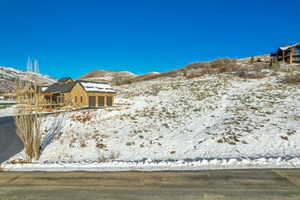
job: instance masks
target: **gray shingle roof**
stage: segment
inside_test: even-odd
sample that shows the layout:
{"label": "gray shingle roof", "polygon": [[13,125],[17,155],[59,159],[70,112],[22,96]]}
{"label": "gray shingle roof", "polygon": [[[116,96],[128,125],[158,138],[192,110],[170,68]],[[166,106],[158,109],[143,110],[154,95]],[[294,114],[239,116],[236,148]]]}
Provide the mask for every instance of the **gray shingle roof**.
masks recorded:
{"label": "gray shingle roof", "polygon": [[65,83],[64,83],[59,82],[55,83],[49,86],[44,92],[45,93],[54,93],[52,92],[63,93],[70,92],[74,86],[75,86],[77,82],[73,82]]}

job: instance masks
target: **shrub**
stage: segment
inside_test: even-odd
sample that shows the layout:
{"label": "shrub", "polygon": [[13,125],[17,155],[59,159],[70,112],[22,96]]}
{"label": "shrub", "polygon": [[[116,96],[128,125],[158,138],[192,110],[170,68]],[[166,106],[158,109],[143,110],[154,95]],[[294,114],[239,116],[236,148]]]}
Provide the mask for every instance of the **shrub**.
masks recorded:
{"label": "shrub", "polygon": [[148,94],[155,96],[159,95],[158,94],[162,89],[162,88],[156,85],[152,85],[151,87],[151,91],[148,92]]}
{"label": "shrub", "polygon": [[262,62],[264,61],[260,58],[259,58],[255,61],[258,62]]}
{"label": "shrub", "polygon": [[289,129],[287,133],[287,135],[291,136],[296,134],[296,130],[293,130]]}
{"label": "shrub", "polygon": [[285,77],[282,81],[283,83],[292,84],[300,84],[300,74],[292,74],[294,75],[289,75]]}
{"label": "shrub", "polygon": [[251,57],[249,61],[250,64],[253,64],[255,62],[255,58],[253,57]]}
{"label": "shrub", "polygon": [[135,144],[135,142],[127,142],[126,145],[129,146],[134,146]]}
{"label": "shrub", "polygon": [[83,148],[87,147],[87,145],[84,140],[81,140],[80,143],[80,147]]}
{"label": "shrub", "polygon": [[241,66],[237,65],[236,60],[227,58],[219,58],[221,59],[216,59],[212,61],[208,62],[199,62],[190,64],[183,68],[183,71],[185,71],[185,74],[187,78],[193,78],[201,76],[207,74],[213,74],[226,72],[230,72],[239,71]]}
{"label": "shrub", "polygon": [[107,147],[106,145],[101,143],[97,143],[96,146],[97,148],[104,149]]}
{"label": "shrub", "polygon": [[185,67],[187,70],[194,69],[205,69],[209,68],[209,66],[207,62],[196,62],[194,63],[189,64]]}
{"label": "shrub", "polygon": [[82,123],[84,123],[89,121],[93,118],[88,114],[90,113],[84,113],[81,115],[76,115],[78,116],[74,115],[71,117],[72,121],[78,121]]}
{"label": "shrub", "polygon": [[242,78],[247,79],[256,79],[263,78],[265,77],[264,73],[255,71],[249,71],[251,72],[244,71],[240,71],[242,72],[238,72],[234,74]]}
{"label": "shrub", "polygon": [[270,63],[270,67],[274,69],[276,69],[280,68],[280,64],[277,59],[272,59]]}
{"label": "shrub", "polygon": [[227,58],[222,58],[214,60],[209,63],[211,68],[216,69],[217,69],[218,72],[231,72],[239,70],[239,67],[237,65],[236,60]]}
{"label": "shrub", "polygon": [[286,136],[280,136],[280,138],[282,138],[284,140],[288,140],[288,137]]}

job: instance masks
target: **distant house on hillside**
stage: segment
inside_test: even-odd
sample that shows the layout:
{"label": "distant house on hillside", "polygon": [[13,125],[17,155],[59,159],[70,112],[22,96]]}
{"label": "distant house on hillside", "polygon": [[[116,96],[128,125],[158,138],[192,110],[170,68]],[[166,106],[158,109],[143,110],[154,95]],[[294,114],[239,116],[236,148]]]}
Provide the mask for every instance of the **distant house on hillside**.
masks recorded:
{"label": "distant house on hillside", "polygon": [[64,77],[60,79],[59,78],[58,82],[66,83],[73,82],[73,79],[69,77]]}
{"label": "distant house on hillside", "polygon": [[291,64],[296,63],[300,64],[300,43],[296,43],[298,44],[284,46],[279,48],[276,53],[272,53],[271,55],[273,61],[274,60],[284,63]]}
{"label": "distant house on hillside", "polygon": [[116,93],[114,89],[107,83],[92,82],[79,80],[74,81],[70,78],[61,78],[58,82],[51,85],[44,91],[41,94],[46,100],[59,105],[73,105],[81,107],[90,107],[111,106],[114,104],[114,100]]}

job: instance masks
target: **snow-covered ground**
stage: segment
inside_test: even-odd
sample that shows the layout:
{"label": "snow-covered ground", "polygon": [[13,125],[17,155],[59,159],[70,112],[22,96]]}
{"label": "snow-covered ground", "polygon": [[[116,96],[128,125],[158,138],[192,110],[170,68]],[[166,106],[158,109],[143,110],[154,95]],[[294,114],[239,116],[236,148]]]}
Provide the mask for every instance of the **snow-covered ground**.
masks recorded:
{"label": "snow-covered ground", "polygon": [[[8,107],[1,109],[0,107],[0,117],[2,117],[13,116],[15,112],[15,109],[16,105],[11,105],[13,106],[8,106]],[[1,108],[1,104],[0,106]]]}
{"label": "snow-covered ground", "polygon": [[4,100],[0,99],[0,105],[5,104],[15,104],[16,102],[12,100]]}
{"label": "snow-covered ground", "polygon": [[[217,75],[208,75],[191,79],[186,79],[181,77],[169,78],[164,77],[159,79],[126,85],[116,88],[118,92],[117,106],[98,110],[86,110],[60,114],[56,116],[49,116],[44,119],[43,128],[45,134],[42,154],[39,160],[32,164],[20,164],[12,165],[7,162],[3,166],[12,170],[147,170],[190,169],[246,168],[257,167],[300,167],[300,85],[288,85],[280,82],[280,76],[272,76],[261,79],[252,79],[248,80],[240,79],[229,74],[219,74]],[[19,154],[14,159],[23,156]]]}

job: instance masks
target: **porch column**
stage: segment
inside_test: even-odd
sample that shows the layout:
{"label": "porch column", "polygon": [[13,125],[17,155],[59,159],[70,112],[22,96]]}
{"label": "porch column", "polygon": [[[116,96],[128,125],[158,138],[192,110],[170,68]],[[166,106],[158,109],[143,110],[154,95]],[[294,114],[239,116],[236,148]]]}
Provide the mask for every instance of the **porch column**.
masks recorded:
{"label": "porch column", "polygon": [[107,106],[107,96],[104,96],[104,106]]}
{"label": "porch column", "polygon": [[294,47],[290,49],[290,61],[289,59],[290,62],[288,63],[292,64],[293,62],[294,48]]}

